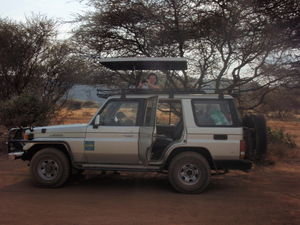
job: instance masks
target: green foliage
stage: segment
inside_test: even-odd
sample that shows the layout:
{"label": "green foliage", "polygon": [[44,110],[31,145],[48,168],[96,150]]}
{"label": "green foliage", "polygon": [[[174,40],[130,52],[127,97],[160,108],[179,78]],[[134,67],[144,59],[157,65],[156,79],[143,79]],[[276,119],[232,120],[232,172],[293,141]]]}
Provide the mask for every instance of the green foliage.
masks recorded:
{"label": "green foliage", "polygon": [[15,96],[10,99],[6,101],[2,102],[0,109],[0,119],[2,124],[9,128],[13,127],[39,125],[45,125],[49,123],[49,121],[54,114],[54,107],[43,101],[37,96],[33,94],[23,94],[19,96]]}
{"label": "green foliage", "polygon": [[269,127],[268,128],[268,137],[269,143],[278,144],[283,144],[288,147],[291,148],[297,147],[293,136],[286,132],[285,133],[283,129],[273,129]]}
{"label": "green foliage", "polygon": [[56,39],[55,21],[50,20],[44,17],[39,16],[28,19],[24,22],[16,22],[0,18],[0,83],[1,119],[0,123],[10,127],[14,126],[43,125],[47,124],[58,108],[57,106],[61,99],[72,86],[78,81],[78,77],[82,77],[86,72],[86,63],[80,58],[75,55],[70,42],[66,41],[60,41]]}

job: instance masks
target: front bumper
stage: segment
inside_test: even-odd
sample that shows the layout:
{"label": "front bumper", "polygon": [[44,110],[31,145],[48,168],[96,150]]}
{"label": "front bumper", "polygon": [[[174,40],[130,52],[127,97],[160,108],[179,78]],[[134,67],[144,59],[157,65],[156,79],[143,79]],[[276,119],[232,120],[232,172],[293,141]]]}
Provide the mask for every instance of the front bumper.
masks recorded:
{"label": "front bumper", "polygon": [[24,132],[29,129],[32,130],[32,128],[26,127],[24,128],[13,128],[9,130],[8,137],[7,146],[8,158],[12,160],[16,159],[23,158],[25,154],[25,152],[23,148],[25,145],[29,140],[25,140],[23,137]]}
{"label": "front bumper", "polygon": [[8,158],[11,160],[13,160],[21,158],[24,154],[24,152],[10,152],[12,153],[8,153]]}

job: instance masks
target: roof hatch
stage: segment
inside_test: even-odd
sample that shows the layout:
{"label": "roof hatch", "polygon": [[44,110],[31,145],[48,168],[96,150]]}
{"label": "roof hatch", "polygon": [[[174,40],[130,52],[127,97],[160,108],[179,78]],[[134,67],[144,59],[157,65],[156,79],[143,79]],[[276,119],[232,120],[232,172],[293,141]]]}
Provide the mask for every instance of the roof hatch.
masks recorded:
{"label": "roof hatch", "polygon": [[100,63],[106,67],[112,70],[186,70],[187,68],[187,60],[184,58],[178,58],[156,57],[129,57],[127,58],[110,58],[102,59],[101,58]]}

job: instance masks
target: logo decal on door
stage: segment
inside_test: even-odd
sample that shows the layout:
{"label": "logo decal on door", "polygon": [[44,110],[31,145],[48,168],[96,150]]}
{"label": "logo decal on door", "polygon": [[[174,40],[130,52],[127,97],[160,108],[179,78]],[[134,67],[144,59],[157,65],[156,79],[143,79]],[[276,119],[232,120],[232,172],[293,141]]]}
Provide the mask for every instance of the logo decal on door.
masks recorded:
{"label": "logo decal on door", "polygon": [[94,146],[94,141],[85,141],[84,144],[84,150],[87,151],[94,151],[95,145]]}

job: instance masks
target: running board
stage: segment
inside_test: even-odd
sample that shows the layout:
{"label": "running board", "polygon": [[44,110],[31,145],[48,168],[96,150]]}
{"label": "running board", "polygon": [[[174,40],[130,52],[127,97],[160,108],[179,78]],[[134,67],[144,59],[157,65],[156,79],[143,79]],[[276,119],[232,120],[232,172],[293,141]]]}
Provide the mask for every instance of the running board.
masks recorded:
{"label": "running board", "polygon": [[121,171],[125,171],[144,172],[150,172],[148,171],[154,172],[161,171],[160,167],[156,166],[150,166],[132,165],[126,165],[108,164],[82,164],[82,169],[91,170],[104,170]]}

